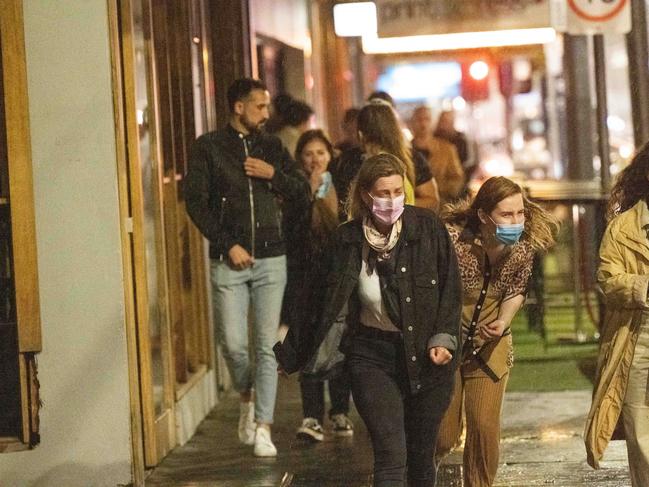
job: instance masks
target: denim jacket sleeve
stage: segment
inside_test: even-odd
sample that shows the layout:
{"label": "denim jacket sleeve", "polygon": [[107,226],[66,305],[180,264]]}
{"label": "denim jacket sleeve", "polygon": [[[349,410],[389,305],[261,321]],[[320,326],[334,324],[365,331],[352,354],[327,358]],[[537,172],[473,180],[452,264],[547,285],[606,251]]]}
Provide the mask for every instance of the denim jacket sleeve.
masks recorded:
{"label": "denim jacket sleeve", "polygon": [[435,229],[438,241],[438,259],[437,266],[439,274],[440,295],[437,324],[438,322],[437,333],[430,337],[427,348],[442,346],[451,351],[457,350],[461,332],[462,286],[460,273],[456,255],[450,236],[445,227]]}

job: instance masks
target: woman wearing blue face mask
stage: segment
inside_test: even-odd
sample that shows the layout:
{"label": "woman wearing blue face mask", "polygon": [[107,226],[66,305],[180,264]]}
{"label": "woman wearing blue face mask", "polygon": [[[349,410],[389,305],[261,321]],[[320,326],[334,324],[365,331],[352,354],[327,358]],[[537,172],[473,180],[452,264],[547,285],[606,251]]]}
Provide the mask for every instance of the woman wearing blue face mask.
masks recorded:
{"label": "woman wearing blue face mask", "polygon": [[350,221],[338,227],[323,260],[325,271],[319,280],[320,286],[310,303],[316,319],[299,330],[292,327],[283,344],[275,347],[280,366],[286,373],[301,369],[303,373],[326,377],[341,367],[347,368],[350,374],[354,403],[370,434],[374,453],[374,487],[434,487],[436,478],[436,469],[433,461],[439,424],[450,399],[459,346],[461,299],[459,271],[451,239],[442,221],[430,211],[404,204],[404,165],[393,155],[382,153],[368,158],[361,166],[350,193],[349,208]]}
{"label": "woman wearing blue face mask", "polygon": [[518,185],[505,177],[492,177],[483,184],[473,201],[465,201],[445,208],[443,214],[457,254],[463,283],[462,340],[461,364],[457,372],[452,401],[442,423],[437,446],[437,458],[441,458],[459,443],[465,416],[467,431],[464,453],[464,486],[485,487],[492,485],[498,467],[501,408],[510,368],[514,362],[510,326],[512,319],[524,302],[534,254],[545,250],[553,244],[558,225],[551,215],[527,199]]}

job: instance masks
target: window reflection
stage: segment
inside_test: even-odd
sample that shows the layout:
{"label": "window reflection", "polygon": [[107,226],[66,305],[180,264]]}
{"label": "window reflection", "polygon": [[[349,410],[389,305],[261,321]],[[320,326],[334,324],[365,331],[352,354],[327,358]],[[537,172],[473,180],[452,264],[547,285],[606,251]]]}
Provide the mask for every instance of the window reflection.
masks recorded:
{"label": "window reflection", "polygon": [[162,322],[164,314],[161,310],[159,265],[158,252],[159,239],[158,232],[159,208],[156,162],[152,145],[151,102],[149,90],[151,74],[148,63],[147,43],[150,39],[149,33],[143,22],[143,2],[134,0],[133,5],[135,60],[136,105],[139,141],[139,156],[143,202],[143,223],[146,263],[149,340],[150,344],[151,376],[153,391],[153,398],[156,416],[162,412],[164,403],[164,364],[162,354]]}

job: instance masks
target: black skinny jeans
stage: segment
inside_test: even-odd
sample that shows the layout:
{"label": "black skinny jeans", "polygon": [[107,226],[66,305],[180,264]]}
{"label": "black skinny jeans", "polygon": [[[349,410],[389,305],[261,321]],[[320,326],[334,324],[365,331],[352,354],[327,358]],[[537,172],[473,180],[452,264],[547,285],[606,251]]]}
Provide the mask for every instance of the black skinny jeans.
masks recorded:
{"label": "black skinny jeans", "polygon": [[[319,380],[315,380],[307,375],[302,375],[300,382],[303,412],[303,418],[309,417],[318,419],[321,424],[323,423],[325,406],[324,389],[324,381]],[[329,417],[338,414],[346,414],[349,412],[350,398],[351,393],[349,375],[348,371],[344,370],[341,374],[328,380],[329,393],[331,402],[331,408],[329,412]]]}
{"label": "black skinny jeans", "polygon": [[435,389],[425,390],[413,395],[409,391],[403,343],[396,332],[394,339],[359,336],[354,338],[349,357],[349,365],[354,403],[370,434],[374,453],[374,487],[434,487],[436,480],[436,467],[434,463],[435,446],[440,423],[447,404],[441,405]]}

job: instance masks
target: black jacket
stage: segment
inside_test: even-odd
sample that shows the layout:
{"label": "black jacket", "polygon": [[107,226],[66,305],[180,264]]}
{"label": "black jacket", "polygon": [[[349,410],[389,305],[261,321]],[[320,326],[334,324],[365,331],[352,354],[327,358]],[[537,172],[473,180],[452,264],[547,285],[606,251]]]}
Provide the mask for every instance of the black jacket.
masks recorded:
{"label": "black jacket", "polygon": [[[229,124],[222,129],[200,136],[191,147],[187,173],[184,182],[184,194],[187,210],[194,223],[210,242],[210,258],[223,258],[235,244],[239,244],[255,257],[260,258],[277,256],[285,253],[285,240],[282,225],[282,205],[293,205],[308,206],[310,194],[309,184],[297,170],[292,159],[278,138],[262,133],[244,137]],[[275,174],[271,181],[246,177],[243,166],[246,157],[246,149],[249,156],[261,159],[275,167]]]}
{"label": "black jacket", "polygon": [[[402,242],[397,259],[397,274],[404,346],[411,392],[438,386],[450,394],[454,371],[458,363],[461,311],[462,307],[461,282],[457,261],[451,240],[444,225],[438,217],[428,210],[406,206],[403,216]],[[301,369],[306,373],[324,377],[335,374],[344,361],[346,350],[359,325],[360,305],[357,294],[364,238],[361,220],[355,220],[339,226],[327,254],[325,266],[327,270],[321,278],[321,284],[310,305],[314,312],[314,320],[298,329],[291,328],[283,344],[276,346],[276,355],[283,369],[290,373]],[[453,360],[445,366],[434,366],[429,357],[429,349],[435,345],[441,345],[455,352]]]}

